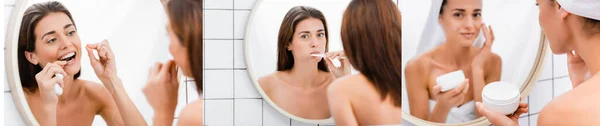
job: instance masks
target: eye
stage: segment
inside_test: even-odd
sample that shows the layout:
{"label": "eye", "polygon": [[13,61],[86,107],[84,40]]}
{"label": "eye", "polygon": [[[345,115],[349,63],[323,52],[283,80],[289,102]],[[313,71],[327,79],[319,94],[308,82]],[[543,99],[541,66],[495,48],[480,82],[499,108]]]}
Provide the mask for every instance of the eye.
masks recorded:
{"label": "eye", "polygon": [[463,14],[459,13],[456,13],[452,15],[455,17],[459,17],[457,18],[463,17]]}
{"label": "eye", "polygon": [[324,33],[320,33],[319,32],[318,37],[322,37],[326,35]]}
{"label": "eye", "polygon": [[536,6],[539,6],[539,3],[535,3]]}
{"label": "eye", "polygon": [[52,43],[56,41],[56,38],[51,38],[50,41],[49,39],[47,43]]}
{"label": "eye", "polygon": [[306,35],[301,35],[300,38],[308,38],[308,36]]}
{"label": "eye", "polygon": [[67,36],[72,36],[75,32],[76,31],[71,31],[67,33]]}
{"label": "eye", "polygon": [[472,15],[475,17],[481,17],[481,13],[476,13]]}

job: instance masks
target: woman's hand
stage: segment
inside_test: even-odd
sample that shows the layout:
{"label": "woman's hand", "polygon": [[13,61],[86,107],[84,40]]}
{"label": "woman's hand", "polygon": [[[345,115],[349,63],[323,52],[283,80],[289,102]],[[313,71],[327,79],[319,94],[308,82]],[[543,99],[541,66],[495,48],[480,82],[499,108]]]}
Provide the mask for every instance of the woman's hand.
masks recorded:
{"label": "woman's hand", "polygon": [[476,102],[476,107],[480,114],[486,117],[493,125],[504,126],[518,126],[518,120],[521,114],[526,113],[528,110],[528,104],[526,103],[520,103],[518,108],[513,114],[509,115],[504,115],[500,113],[488,109],[485,105],[480,102]]}
{"label": "woman's hand", "polygon": [[469,79],[465,79],[460,85],[455,88],[452,89],[445,92],[441,92],[441,87],[437,85],[433,87],[433,92],[435,92],[436,107],[440,107],[444,110],[449,110],[453,107],[457,106],[463,103],[464,103],[465,97],[469,88]]}
{"label": "woman's hand", "polygon": [[[349,75],[351,70],[351,65],[347,59],[343,51],[336,51],[334,52],[329,52],[325,54],[327,55],[323,58],[327,63],[327,65],[329,69],[333,74],[336,78],[339,78],[346,75]],[[339,67],[335,67],[334,64],[334,62],[338,62],[339,60],[340,65]],[[336,59],[336,57],[338,61],[332,61]]]}
{"label": "woman's hand", "polygon": [[484,36],[486,39],[483,46],[479,51],[479,52],[474,58],[472,61],[472,67],[478,69],[483,69],[484,63],[485,65],[487,58],[488,60],[491,55],[492,57],[491,47],[495,38],[494,35],[493,31],[491,26],[487,27],[486,28],[485,24],[482,24],[482,29],[484,33]]}
{"label": "woman's hand", "polygon": [[[118,79],[115,60],[115,56],[112,50],[108,41],[107,40],[103,40],[102,42],[94,44],[88,44],[86,47],[87,52],[90,59],[91,66],[92,66],[97,76],[102,82],[109,91],[112,91],[114,88],[113,84],[115,83],[112,81],[121,81]],[[97,50],[99,59],[96,59],[93,53],[93,50]]]}
{"label": "woman's hand", "polygon": [[568,70],[570,79],[573,86],[574,87],[582,83],[586,80],[586,77],[590,76],[589,74],[588,68],[585,62],[581,58],[578,54],[573,54],[575,53],[574,50],[572,54],[571,52],[567,53]]}
{"label": "woman's hand", "polygon": [[173,118],[177,103],[179,85],[177,77],[177,70],[174,61],[170,60],[164,65],[159,63],[155,64],[150,70],[147,83],[143,90],[144,95],[145,95],[147,100],[154,110],[156,116],[164,116],[168,118]]}
{"label": "woman's hand", "polygon": [[64,61],[57,61],[55,62],[46,64],[42,71],[41,71],[35,75],[35,78],[38,84],[39,90],[42,97],[42,102],[45,104],[55,105],[58,101],[58,97],[56,93],[55,91],[54,93],[54,85],[58,83],[60,87],[64,87],[64,83],[62,79],[58,77],[55,76],[55,74],[62,74],[63,76],[67,76],[67,74],[63,69],[62,67],[68,62]]}

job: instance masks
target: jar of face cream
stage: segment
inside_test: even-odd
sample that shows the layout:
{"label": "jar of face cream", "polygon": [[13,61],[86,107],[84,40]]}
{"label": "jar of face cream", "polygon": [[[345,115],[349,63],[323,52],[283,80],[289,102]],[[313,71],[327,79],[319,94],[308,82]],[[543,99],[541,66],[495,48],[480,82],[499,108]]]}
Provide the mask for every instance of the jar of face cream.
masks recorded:
{"label": "jar of face cream", "polygon": [[520,99],[520,95],[519,88],[515,85],[511,83],[498,81],[499,82],[493,82],[485,86],[482,91],[482,101],[485,106],[491,110],[507,115],[512,114],[518,107]]}
{"label": "jar of face cream", "polygon": [[444,92],[452,89],[456,87],[462,83],[465,79],[464,73],[462,70],[458,70],[458,71],[451,72],[437,77],[436,80],[437,85],[441,87],[441,92]]}

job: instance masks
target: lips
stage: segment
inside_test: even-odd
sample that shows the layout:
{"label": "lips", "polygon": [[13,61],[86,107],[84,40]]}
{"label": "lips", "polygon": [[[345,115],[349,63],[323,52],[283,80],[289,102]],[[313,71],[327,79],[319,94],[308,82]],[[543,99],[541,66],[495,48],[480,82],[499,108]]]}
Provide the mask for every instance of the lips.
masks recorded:
{"label": "lips", "polygon": [[318,51],[314,51],[309,54],[322,54]]}
{"label": "lips", "polygon": [[460,33],[463,37],[467,39],[471,39],[474,38],[475,34],[476,33]]}

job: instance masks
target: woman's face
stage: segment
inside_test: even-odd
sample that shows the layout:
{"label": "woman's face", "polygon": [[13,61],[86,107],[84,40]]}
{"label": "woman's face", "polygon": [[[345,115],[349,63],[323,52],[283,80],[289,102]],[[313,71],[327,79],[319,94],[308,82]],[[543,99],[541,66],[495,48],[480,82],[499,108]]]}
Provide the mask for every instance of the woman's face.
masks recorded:
{"label": "woman's face", "polygon": [[481,16],[482,0],[448,0],[444,8],[443,7],[442,13],[439,18],[439,22],[444,30],[447,41],[455,41],[459,43],[464,46],[471,46],[479,34],[480,29],[482,22]]}
{"label": "woman's face", "polygon": [[567,34],[563,32],[566,30],[563,24],[565,23],[562,15],[568,13],[560,8],[559,10],[558,3],[552,0],[536,0],[539,7],[539,19],[540,25],[542,30],[546,36],[550,44],[551,49],[554,54],[560,54],[568,52],[573,49],[567,44]]}
{"label": "woman's face", "polygon": [[181,68],[184,75],[190,77],[192,77],[190,65],[189,66],[190,62],[188,56],[187,49],[181,43],[177,36],[174,32],[169,22],[168,24],[167,22],[167,31],[169,36],[170,42],[169,46],[169,50],[174,59],[175,63]]}
{"label": "woman's face", "polygon": [[70,76],[74,75],[80,70],[81,66],[80,61],[81,53],[81,43],[74,24],[70,19],[65,13],[58,12],[54,12],[49,14],[41,19],[34,30],[35,42],[35,52],[25,52],[25,54],[30,63],[42,65],[40,66],[44,67],[48,63],[52,63],[58,61],[67,61],[67,65],[63,66],[63,70]]}
{"label": "woman's face", "polygon": [[298,23],[294,32],[292,41],[288,48],[292,53],[295,60],[309,59],[318,62],[321,60],[321,57],[314,57],[310,54],[324,54],[326,49],[327,39],[325,35],[326,33],[325,28],[321,20],[314,18],[309,18],[304,20],[303,20]]}

